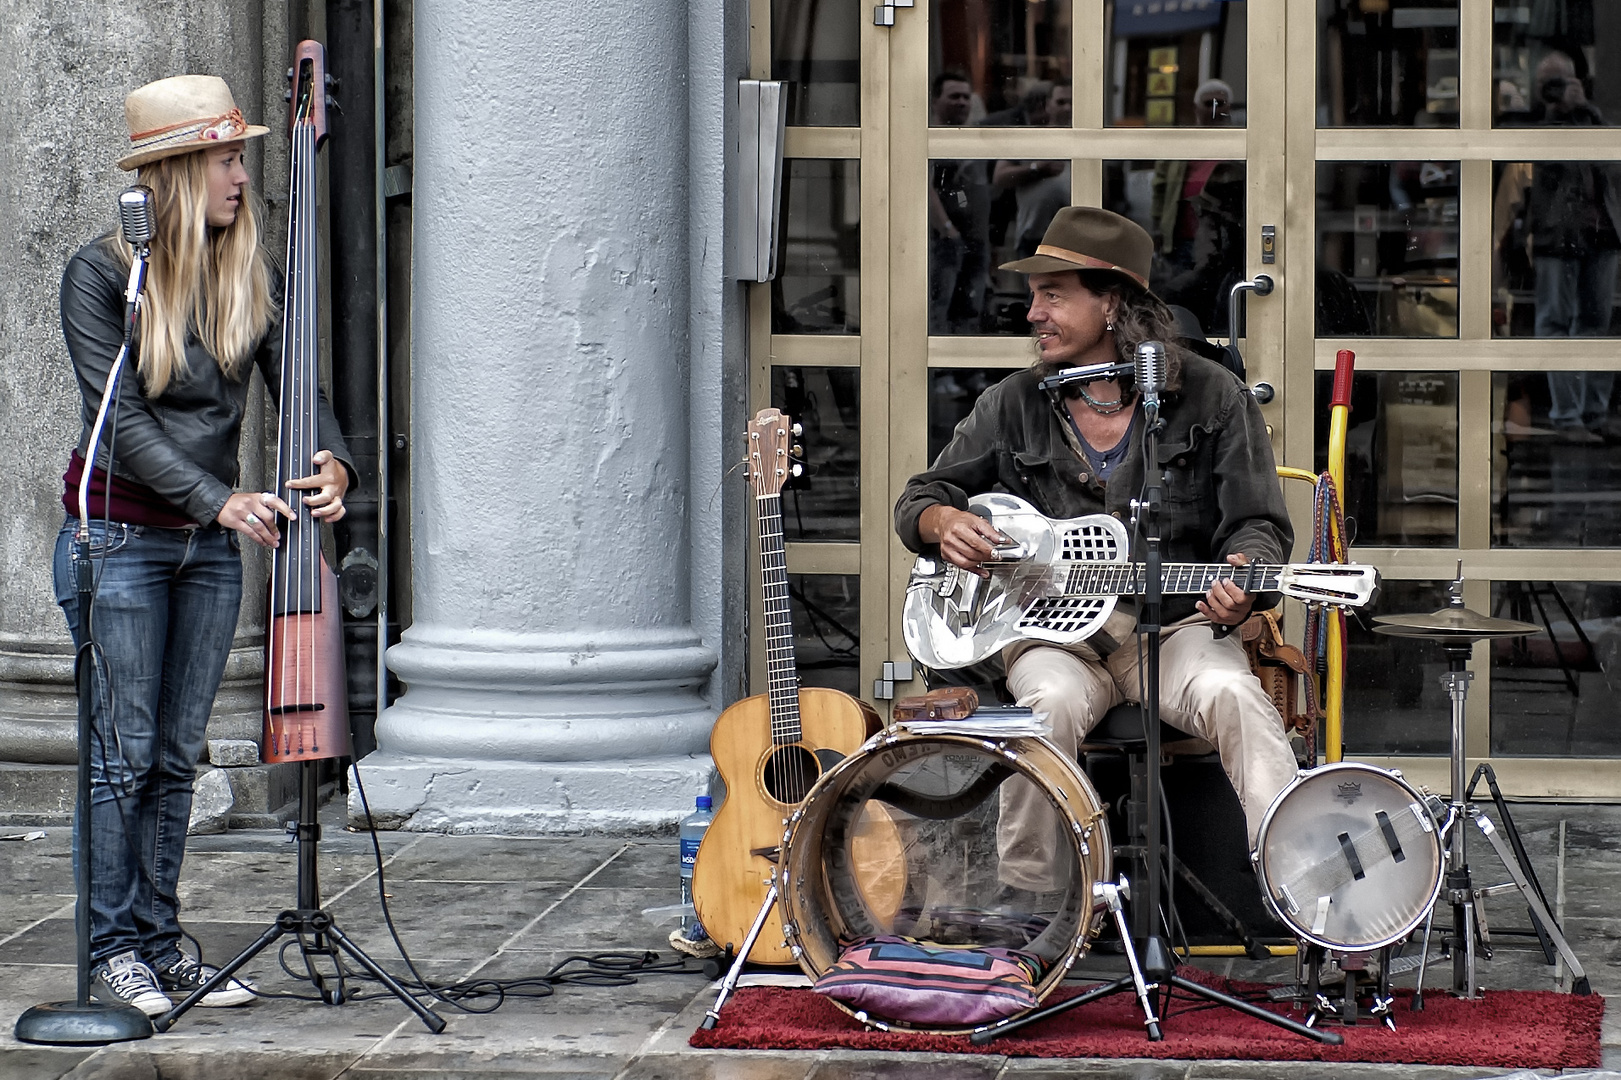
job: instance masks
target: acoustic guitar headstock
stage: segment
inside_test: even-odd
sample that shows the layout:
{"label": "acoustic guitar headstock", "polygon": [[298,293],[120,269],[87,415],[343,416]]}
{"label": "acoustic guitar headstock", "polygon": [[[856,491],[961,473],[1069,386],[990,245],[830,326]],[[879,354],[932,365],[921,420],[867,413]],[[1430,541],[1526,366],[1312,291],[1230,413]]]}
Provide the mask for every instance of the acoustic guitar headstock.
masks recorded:
{"label": "acoustic guitar headstock", "polygon": [[800,434],[802,429],[777,408],[767,408],[759,411],[749,426],[749,461],[750,482],[757,498],[779,495],[788,478],[802,475],[803,465],[796,460],[802,453],[800,448],[792,444],[791,438]]}

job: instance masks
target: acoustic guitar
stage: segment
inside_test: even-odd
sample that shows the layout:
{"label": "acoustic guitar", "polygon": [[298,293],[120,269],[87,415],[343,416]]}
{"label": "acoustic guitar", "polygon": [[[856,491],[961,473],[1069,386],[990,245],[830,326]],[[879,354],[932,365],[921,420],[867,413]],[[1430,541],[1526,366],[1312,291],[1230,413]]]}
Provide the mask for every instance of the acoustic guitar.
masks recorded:
{"label": "acoustic guitar", "polygon": [[[804,799],[822,772],[858,749],[882,724],[871,705],[831,688],[800,688],[796,668],[782,528],[781,489],[795,471],[790,452],[791,423],[778,409],[764,409],[750,423],[748,463],[759,523],[764,629],[769,691],[732,704],[719,716],[712,731],[711,753],[728,795],[705,834],[694,864],[692,888],[697,917],[713,941],[739,949],[767,897],[787,818]],[[779,907],[772,911],[748,957],[755,963],[789,965],[796,962],[785,943]],[[887,836],[855,838],[856,860],[891,866],[899,857],[899,842],[892,827]]]}

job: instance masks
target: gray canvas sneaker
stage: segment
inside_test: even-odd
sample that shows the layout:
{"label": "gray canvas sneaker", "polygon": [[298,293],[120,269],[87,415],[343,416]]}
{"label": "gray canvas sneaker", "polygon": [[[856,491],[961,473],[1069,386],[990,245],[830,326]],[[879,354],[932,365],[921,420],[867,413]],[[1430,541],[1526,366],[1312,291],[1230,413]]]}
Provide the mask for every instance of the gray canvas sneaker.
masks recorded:
{"label": "gray canvas sneaker", "polygon": [[94,967],[92,973],[92,996],[105,1003],[130,1005],[137,1008],[150,1018],[160,1016],[169,1011],[173,1003],[160,986],[158,978],[151,968],[143,962],[136,951],[132,950],[111,957]]}
{"label": "gray canvas sneaker", "polygon": [[[157,979],[165,991],[177,1000],[183,1000],[218,973],[217,967],[203,964],[184,952],[176,952],[170,958],[155,965]],[[203,1007],[224,1007],[242,1005],[252,1001],[255,996],[253,983],[232,976],[196,1004]]]}

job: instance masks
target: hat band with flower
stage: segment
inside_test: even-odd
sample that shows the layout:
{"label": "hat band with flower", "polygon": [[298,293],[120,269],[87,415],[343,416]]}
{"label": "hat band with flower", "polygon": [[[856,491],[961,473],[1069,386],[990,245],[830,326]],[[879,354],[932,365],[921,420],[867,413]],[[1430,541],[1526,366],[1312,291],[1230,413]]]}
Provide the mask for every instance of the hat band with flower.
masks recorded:
{"label": "hat band with flower", "polygon": [[226,142],[245,137],[249,127],[239,109],[234,108],[221,115],[133,134],[130,138],[132,153],[138,153],[201,141],[215,141]]}

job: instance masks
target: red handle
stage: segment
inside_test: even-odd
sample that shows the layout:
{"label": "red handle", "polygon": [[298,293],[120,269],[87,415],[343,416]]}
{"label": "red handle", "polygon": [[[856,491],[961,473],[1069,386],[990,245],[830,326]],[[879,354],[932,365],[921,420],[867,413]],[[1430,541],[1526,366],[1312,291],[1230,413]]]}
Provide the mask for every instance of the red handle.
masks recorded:
{"label": "red handle", "polygon": [[1335,365],[1331,406],[1350,406],[1354,368],[1355,354],[1352,350],[1342,349],[1337,352]]}

